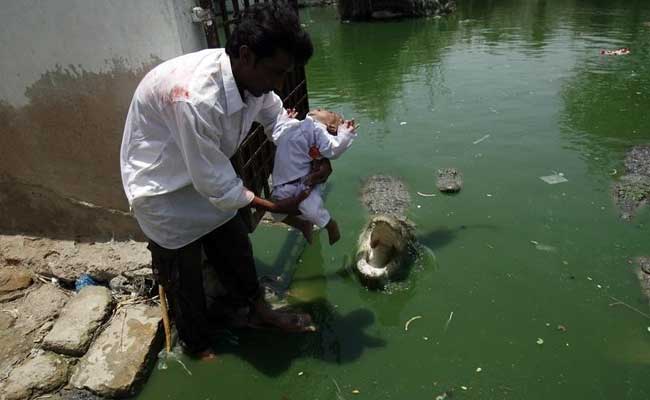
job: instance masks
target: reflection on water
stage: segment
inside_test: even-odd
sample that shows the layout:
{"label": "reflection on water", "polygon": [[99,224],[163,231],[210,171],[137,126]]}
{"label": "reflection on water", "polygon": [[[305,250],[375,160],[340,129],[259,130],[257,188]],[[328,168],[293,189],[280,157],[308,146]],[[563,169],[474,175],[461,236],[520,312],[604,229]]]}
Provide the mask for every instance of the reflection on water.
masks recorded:
{"label": "reflection on water", "polygon": [[[638,3],[628,10],[608,13],[603,10],[596,17],[581,15],[576,18],[581,27],[582,34],[575,39],[583,49],[577,56],[575,74],[567,83],[563,89],[562,95],[565,105],[562,121],[562,129],[577,149],[582,150],[593,168],[601,172],[608,171],[619,166],[622,155],[633,144],[640,143],[649,139],[650,114],[646,112],[650,104],[649,60],[650,28],[642,23],[642,14]],[[626,56],[597,56],[601,49],[616,49],[623,47],[632,48],[631,54]]]}
{"label": "reflection on water", "polygon": [[[405,83],[416,81],[429,87],[444,87],[444,79],[436,65],[440,59],[440,53],[450,42],[452,38],[448,25],[457,25],[454,21],[441,20],[432,22],[440,27],[439,31],[431,29],[432,21],[422,20],[413,20],[398,22],[340,24],[333,10],[328,10],[316,21],[309,24],[316,51],[314,58],[310,61],[309,80],[311,98],[326,106],[335,107],[344,102],[355,102],[355,112],[362,111],[374,119],[384,117],[393,101],[398,101]],[[319,14],[318,11],[308,11],[306,15]],[[359,46],[362,42],[370,45]]]}
{"label": "reflection on water", "polygon": [[[189,379],[182,370],[155,371],[140,398],[224,398],[330,399],[351,398],[355,389],[361,399],[430,399],[451,388],[457,396],[470,399],[649,399],[650,387],[647,374],[649,339],[647,319],[625,307],[613,307],[611,296],[647,313],[647,304],[629,260],[650,253],[650,212],[640,213],[631,224],[620,221],[609,194],[614,169],[622,170],[623,153],[635,144],[650,142],[650,2],[629,0],[460,0],[458,13],[447,18],[347,24],[339,22],[334,8],[303,8],[302,17],[315,42],[316,54],[308,66],[310,106],[335,108],[362,124],[352,149],[335,162],[326,204],[341,226],[342,241],[331,247],[323,240],[303,248],[301,238],[274,227],[259,228],[252,237],[260,274],[292,277],[289,293],[295,306],[311,310],[323,330],[312,337],[240,332],[239,345],[222,348],[224,355],[216,365],[187,362],[194,375]],[[368,218],[358,198],[362,180],[379,172],[401,177],[413,195],[408,217],[415,223],[418,241],[435,254],[417,261],[406,280],[386,292],[366,291],[347,269],[354,258],[358,235]],[[418,197],[415,192],[435,193],[436,170],[451,166],[464,172],[464,189],[456,196]],[[601,57],[600,49],[631,48],[630,56]],[[554,185],[546,184],[540,177],[560,173],[569,181]],[[421,315],[406,331],[405,322]]]}

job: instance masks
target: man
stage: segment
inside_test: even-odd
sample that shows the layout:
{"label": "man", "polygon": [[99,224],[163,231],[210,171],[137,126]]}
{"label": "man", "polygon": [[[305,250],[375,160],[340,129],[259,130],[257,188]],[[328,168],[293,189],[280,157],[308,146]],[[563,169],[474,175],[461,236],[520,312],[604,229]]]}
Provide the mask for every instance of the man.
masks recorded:
{"label": "man", "polygon": [[248,205],[266,211],[295,214],[299,203],[308,193],[273,203],[253,195],[236,175],[229,160],[247,135],[254,121],[261,123],[271,140],[274,127],[290,121],[280,99],[272,90],[281,88],[287,73],[296,65],[304,65],[313,53],[312,43],[293,10],[285,4],[261,3],[247,9],[226,44],[226,49],[209,49],[168,60],[149,72],[136,89],[126,121],[121,151],[121,167],[124,190],[140,227],[148,238],[154,272],[158,281],[166,290],[176,326],[188,352],[204,357],[210,357],[211,334],[208,325],[202,281],[202,251],[214,266],[221,282],[227,290],[233,307],[260,323],[270,325],[286,331],[306,331],[312,326],[309,314],[273,312],[264,299],[258,283],[253,254],[246,227],[237,210]]}

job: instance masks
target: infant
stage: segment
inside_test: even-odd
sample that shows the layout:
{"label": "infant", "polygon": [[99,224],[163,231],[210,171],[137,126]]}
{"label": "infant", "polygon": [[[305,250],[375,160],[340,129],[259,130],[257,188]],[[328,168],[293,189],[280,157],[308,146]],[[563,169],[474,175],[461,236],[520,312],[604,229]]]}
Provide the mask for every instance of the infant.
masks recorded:
{"label": "infant", "polygon": [[337,224],[323,204],[322,195],[322,185],[309,186],[307,179],[312,167],[312,163],[322,158],[333,159],[338,158],[343,152],[349,148],[356,135],[356,127],[353,120],[345,121],[340,114],[321,109],[316,109],[309,112],[307,116],[303,121],[295,120],[281,126],[273,135],[278,137],[272,177],[273,186],[272,193],[272,199],[281,200],[295,196],[307,190],[311,190],[309,196],[299,204],[300,215],[296,217],[279,214],[273,214],[274,220],[280,220],[300,230],[308,242],[312,242],[312,225],[327,229],[330,244],[333,244],[340,239],[340,232]]}

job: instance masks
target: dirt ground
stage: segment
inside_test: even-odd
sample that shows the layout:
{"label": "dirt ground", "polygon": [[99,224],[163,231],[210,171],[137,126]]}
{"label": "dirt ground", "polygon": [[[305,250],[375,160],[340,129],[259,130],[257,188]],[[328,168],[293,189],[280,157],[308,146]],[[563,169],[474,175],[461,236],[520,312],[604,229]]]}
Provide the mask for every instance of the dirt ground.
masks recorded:
{"label": "dirt ground", "polygon": [[150,266],[150,256],[145,243],[133,241],[120,242],[114,241],[101,243],[85,242],[80,243],[70,240],[57,240],[19,235],[0,235],[0,270],[9,267],[18,267],[33,273],[56,278],[61,280],[63,284],[72,284],[81,274],[88,274],[97,281],[105,282],[118,275]]}

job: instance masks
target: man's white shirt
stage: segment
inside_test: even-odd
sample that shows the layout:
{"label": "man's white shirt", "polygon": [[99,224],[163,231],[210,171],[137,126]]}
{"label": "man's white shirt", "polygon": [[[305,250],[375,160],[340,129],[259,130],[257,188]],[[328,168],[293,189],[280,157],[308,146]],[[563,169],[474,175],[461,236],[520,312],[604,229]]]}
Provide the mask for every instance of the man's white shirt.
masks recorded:
{"label": "man's white shirt", "polygon": [[122,179],[125,193],[140,226],[147,237],[163,247],[173,249],[187,245],[230,220],[239,209],[253,201],[254,194],[245,188],[233,169],[230,159],[247,135],[254,121],[261,123],[269,137],[275,142],[280,136],[277,127],[291,121],[282,107],[282,100],[272,92],[256,97],[246,92],[242,100],[233,76],[229,57],[223,49],[210,49],[178,57],[165,62],[150,71],[140,83],[133,97],[126,121],[120,156]]}

